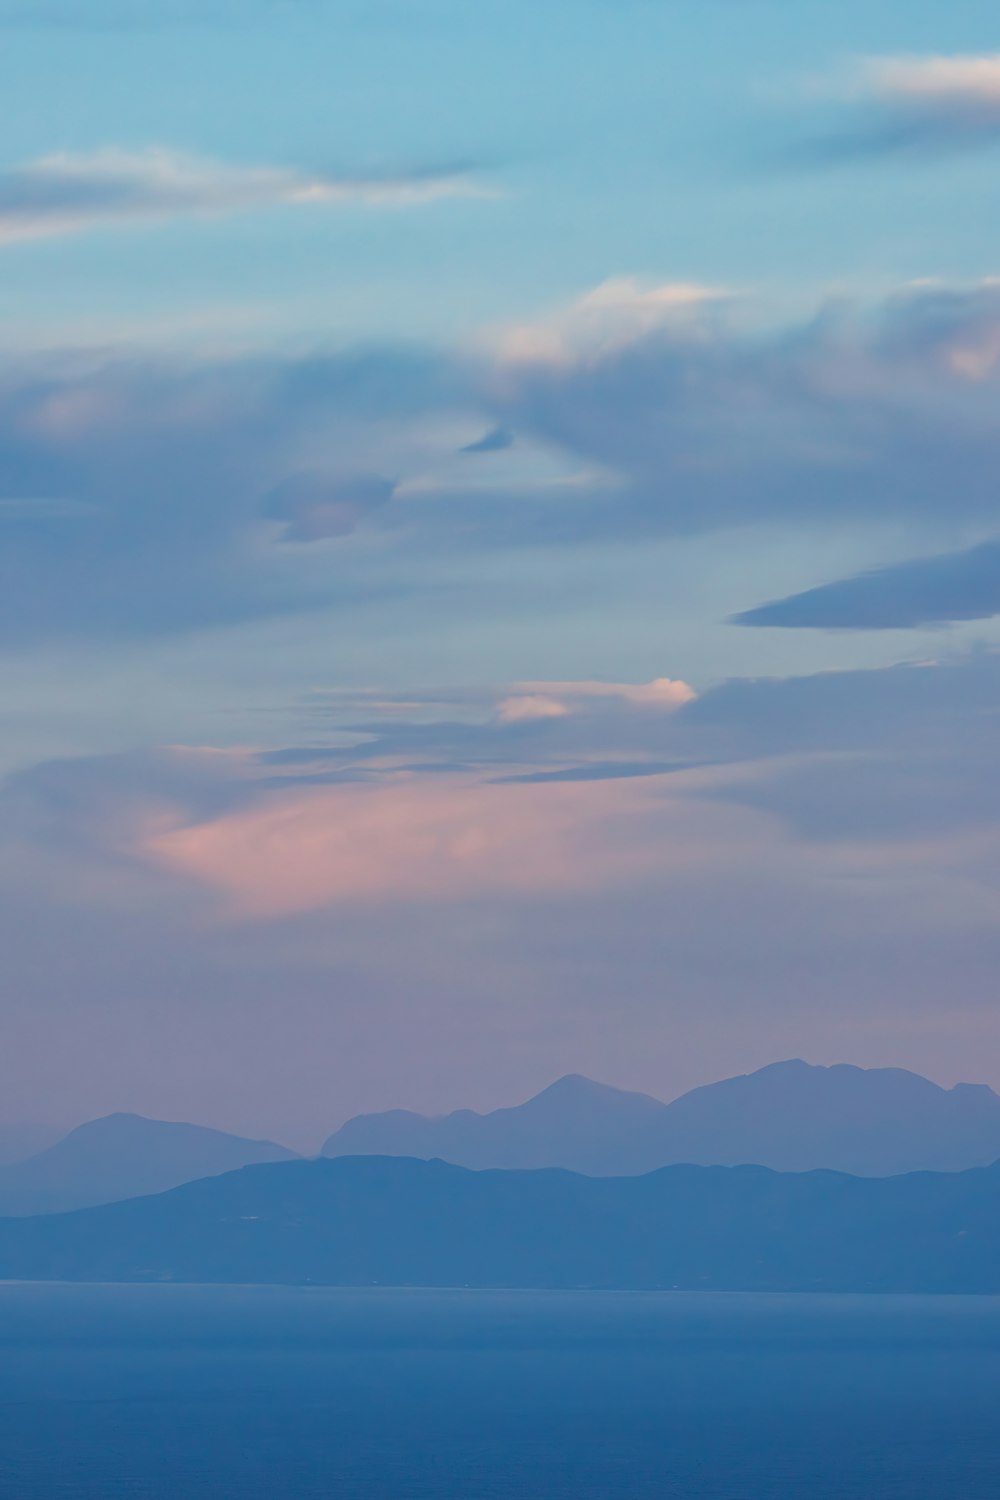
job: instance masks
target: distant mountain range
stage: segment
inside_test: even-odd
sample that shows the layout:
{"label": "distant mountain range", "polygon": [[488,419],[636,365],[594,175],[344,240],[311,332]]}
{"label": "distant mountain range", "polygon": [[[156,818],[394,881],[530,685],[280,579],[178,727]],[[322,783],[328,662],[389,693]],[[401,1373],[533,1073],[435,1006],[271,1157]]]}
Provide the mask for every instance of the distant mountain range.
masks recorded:
{"label": "distant mountain range", "polygon": [[[724,1165],[756,1164],[782,1171],[835,1170],[873,1178],[920,1170],[959,1171],[1000,1159],[1000,1096],[985,1086],[962,1084],[948,1090],[903,1070],[818,1067],[791,1060],[694,1090],[669,1103],[574,1076],[566,1077],[523,1104],[485,1114],[462,1110],[436,1118],[403,1111],[358,1116],[332,1135],[322,1150],[326,1156],[403,1156],[480,1169],[562,1168],[594,1176],[637,1176],[671,1164]],[[8,1150],[27,1159],[0,1163],[0,1216],[60,1212],[152,1194],[251,1164],[289,1160],[296,1154],[270,1141],[251,1140],[202,1127],[118,1113],[83,1125],[55,1143],[31,1156],[31,1130],[7,1127]]]}
{"label": "distant mountain range", "polygon": [[40,1124],[22,1123],[0,1125],[0,1167],[21,1161],[44,1150],[60,1138],[61,1132],[56,1128]]}
{"label": "distant mountain range", "polygon": [[293,1160],[295,1153],[271,1142],[250,1140],[194,1125],[151,1120],[134,1114],[114,1114],[78,1127],[55,1144],[29,1158],[0,1167],[0,1215],[22,1215],[60,1212],[164,1191],[189,1181],[231,1171],[251,1163]]}
{"label": "distant mountain range", "polygon": [[901,1069],[863,1069],[847,1065],[820,1068],[795,1059],[692,1090],[669,1104],[573,1076],[565,1077],[522,1105],[481,1114],[466,1109],[435,1118],[405,1111],[356,1116],[337,1131],[322,1147],[325,1156],[390,1155],[443,1160],[475,1169],[560,1167],[592,1175],[638,1175],[668,1164],[737,1165],[751,1162],[787,1172],[825,1168],[865,1176],[885,1176],[917,1170],[956,1171],[1000,1159],[1000,1096],[984,1085],[959,1084],[949,1090]]}
{"label": "distant mountain range", "polygon": [[164,1194],[70,1214],[0,1221],[0,1278],[31,1279],[541,1288],[668,1288],[763,1291],[1000,1292],[1000,1165],[957,1173],[864,1179],[826,1172],[783,1174],[760,1168],[669,1167],[642,1177],[590,1178],[562,1171],[474,1172],[438,1161],[357,1157],[260,1165],[189,1184]]}

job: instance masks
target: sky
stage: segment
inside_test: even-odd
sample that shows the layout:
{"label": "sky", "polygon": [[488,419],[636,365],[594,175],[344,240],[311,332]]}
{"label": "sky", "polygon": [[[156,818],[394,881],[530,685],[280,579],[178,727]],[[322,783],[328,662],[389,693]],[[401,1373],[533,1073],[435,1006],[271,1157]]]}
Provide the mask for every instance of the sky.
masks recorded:
{"label": "sky", "polygon": [[117,1109],[187,1119],[308,1147],[363,1109],[497,1107],[574,1071],[661,1096],[786,1057],[908,1067],[941,1081],[1000,1082],[1000,494],[1000,28],[986,0],[801,6],[766,0],[0,0],[0,945],[0,1121],[70,1124]]}

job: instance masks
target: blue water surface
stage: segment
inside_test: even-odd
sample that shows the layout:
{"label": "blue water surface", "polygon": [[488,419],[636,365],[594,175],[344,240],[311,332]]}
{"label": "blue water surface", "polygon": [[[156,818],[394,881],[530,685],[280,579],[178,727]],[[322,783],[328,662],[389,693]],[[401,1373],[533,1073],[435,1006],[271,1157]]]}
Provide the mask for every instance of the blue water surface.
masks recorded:
{"label": "blue water surface", "polygon": [[405,1291],[136,1286],[0,1285],[0,1494],[6,1499],[278,1500],[341,1496],[346,1500],[531,1500],[535,1497],[599,1500],[693,1497],[706,1500],[995,1500],[1000,1493],[1000,1299]]}

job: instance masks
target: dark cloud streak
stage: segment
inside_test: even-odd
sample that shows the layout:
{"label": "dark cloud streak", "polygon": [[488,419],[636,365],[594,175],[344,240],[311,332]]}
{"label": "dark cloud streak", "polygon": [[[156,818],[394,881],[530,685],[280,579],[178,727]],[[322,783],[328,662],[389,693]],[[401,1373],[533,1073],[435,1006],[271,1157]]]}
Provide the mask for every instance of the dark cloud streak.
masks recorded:
{"label": "dark cloud streak", "polygon": [[905,562],[827,584],[757,607],[732,617],[735,624],[762,627],[856,630],[911,629],[920,626],[987,618],[1000,614],[1000,541],[992,540],[960,552]]}

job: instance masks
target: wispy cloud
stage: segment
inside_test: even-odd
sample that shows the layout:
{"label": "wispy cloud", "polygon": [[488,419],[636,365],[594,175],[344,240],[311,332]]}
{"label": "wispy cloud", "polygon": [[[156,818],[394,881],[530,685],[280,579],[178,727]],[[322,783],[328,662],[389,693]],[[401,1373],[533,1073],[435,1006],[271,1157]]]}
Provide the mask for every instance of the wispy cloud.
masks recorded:
{"label": "wispy cloud", "polygon": [[[102,872],[116,901],[129,874],[152,871],[217,892],[223,916],[273,918],[350,903],[457,903],[480,896],[554,898],[623,886],[707,861],[720,876],[738,857],[751,888],[758,864],[792,831],[806,843],[784,847],[801,872],[885,874],[912,864],[932,872],[950,867],[990,886],[1000,839],[995,702],[1000,656],[978,653],[943,663],[726,683],[668,713],[637,713],[615,684],[590,684],[606,713],[504,724],[491,717],[474,724],[402,722],[362,745],[267,753],[176,749],[53,763],[13,777],[0,794],[5,856],[0,873],[24,882],[38,856],[64,872],[69,893],[87,861]],[[468,751],[465,765],[449,763],[459,743]],[[47,862],[42,875],[49,891],[54,878]],[[78,882],[91,901],[94,880]]]}
{"label": "wispy cloud", "polygon": [[605,358],[660,330],[691,330],[709,305],[727,301],[728,295],[723,289],[683,282],[648,283],[630,275],[609,278],[547,316],[503,330],[494,342],[503,362],[571,363],[581,359]]}
{"label": "wispy cloud", "polygon": [[351,901],[406,899],[424,902],[495,892],[549,895],[584,889],[633,873],[650,859],[650,850],[609,846],[596,833],[604,819],[634,810],[635,795],[624,782],[536,787],[476,781],[452,774],[430,780],[407,777],[382,783],[288,788],[256,806],[198,824],[153,830],[139,843],[137,853],[173,872],[200,881],[224,894],[234,916],[264,918]]}
{"label": "wispy cloud", "polygon": [[666,711],[678,708],[693,700],[696,695],[688,684],[678,679],[658,678],[647,683],[636,684],[594,681],[557,681],[523,682],[514,685],[511,694],[503,699],[498,706],[497,715],[502,722],[512,723],[526,720],[565,717],[603,703]]}
{"label": "wispy cloud", "polygon": [[295,168],[235,165],[154,148],[138,151],[107,149],[89,153],[56,153],[0,172],[0,244],[75,233],[105,227],[152,224],[187,216],[222,216],[282,205],[303,207],[353,203],[371,206],[402,206],[423,204],[447,197],[482,196],[482,190],[462,173],[421,173],[353,178],[305,172]]}
{"label": "wispy cloud", "polygon": [[[0,625],[11,640],[66,632],[124,637],[260,618],[369,597],[373,586],[408,596],[430,587],[437,558],[460,561],[469,574],[501,549],[535,549],[783,524],[803,537],[849,521],[860,531],[900,521],[922,528],[906,552],[943,546],[942,523],[983,538],[995,532],[1000,380],[1000,285],[920,286],[870,306],[831,304],[778,327],[754,327],[731,307],[694,302],[633,324],[619,322],[611,342],[564,343],[561,355],[407,349],[386,347],[296,358],[28,357],[0,362],[0,442],[7,459],[0,495]],[[524,701],[510,714],[581,712],[580,688],[529,683],[507,696]],[[517,433],[517,445],[471,457],[457,451],[456,433],[492,428]],[[752,595],[727,601],[726,612],[758,602]],[[477,489],[483,471],[497,482]]]}
{"label": "wispy cloud", "polygon": [[1000,53],[983,55],[882,57],[870,60],[864,68],[874,94],[881,99],[899,104],[907,104],[943,115],[982,119],[987,116],[1000,124]]}
{"label": "wispy cloud", "polygon": [[908,629],[923,625],[987,618],[1000,614],[1000,541],[990,540],[959,552],[907,561],[826,584],[746,611],[734,617],[734,623],[751,626],[827,629]]}
{"label": "wispy cloud", "polygon": [[7,640],[72,631],[126,636],[264,616],[354,597],[358,582],[326,554],[339,538],[348,547],[351,533],[392,524],[393,482],[372,466],[406,470],[423,427],[445,398],[432,360],[386,349],[288,361],[242,356],[231,360],[79,357],[29,359],[0,364],[0,441],[7,458],[0,489],[0,625]]}
{"label": "wispy cloud", "polygon": [[821,90],[836,93],[845,112],[839,124],[809,150],[810,157],[833,160],[909,151],[931,153],[985,145],[1000,139],[1000,53],[994,54],[880,56],[862,59],[846,74]]}
{"label": "wispy cloud", "polygon": [[[517,334],[498,354],[494,387],[497,417],[526,438],[572,454],[604,480],[554,519],[582,534],[650,528],[685,533],[780,519],[800,525],[839,515],[867,525],[880,515],[938,516],[944,489],[956,514],[985,519],[994,515],[995,396],[1000,370],[1000,286],[987,281],[973,286],[915,285],[873,305],[834,301],[785,326],[753,325],[752,309],[693,295],[682,300],[597,301],[597,326],[578,318],[583,303]],[[553,343],[552,329],[568,329]]]}

